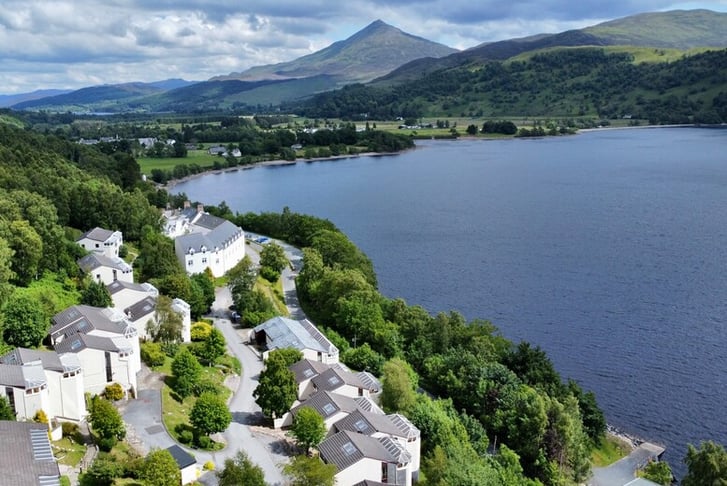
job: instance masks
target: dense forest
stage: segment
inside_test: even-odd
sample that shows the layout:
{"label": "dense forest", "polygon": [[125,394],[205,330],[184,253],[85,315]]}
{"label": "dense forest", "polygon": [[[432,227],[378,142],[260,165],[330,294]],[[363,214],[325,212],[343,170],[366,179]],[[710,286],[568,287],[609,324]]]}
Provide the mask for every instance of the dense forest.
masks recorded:
{"label": "dense forest", "polygon": [[561,117],[588,116],[610,119],[627,117],[647,120],[652,124],[727,122],[727,91],[723,82],[727,77],[727,50],[716,50],[685,56],[674,62],[634,62],[634,55],[627,51],[615,52],[599,48],[586,47],[550,50],[509,60],[478,63],[436,71],[416,80],[397,84],[378,82],[367,85],[351,85],[339,90],[320,94],[308,100],[288,105],[283,109],[307,116],[349,119],[394,119],[401,117],[472,116],[476,117],[537,116]]}

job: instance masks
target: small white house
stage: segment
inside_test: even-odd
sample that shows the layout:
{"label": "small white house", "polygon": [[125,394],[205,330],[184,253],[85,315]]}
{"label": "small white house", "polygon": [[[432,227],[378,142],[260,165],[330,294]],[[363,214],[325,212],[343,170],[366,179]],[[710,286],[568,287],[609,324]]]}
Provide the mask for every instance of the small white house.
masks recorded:
{"label": "small white house", "polygon": [[323,390],[354,398],[364,396],[377,400],[382,387],[380,382],[371,374],[367,372],[353,372],[341,363],[327,364],[308,359],[304,359],[289,366],[295,375],[298,386],[298,399],[304,400],[313,393]]}
{"label": "small white house", "polygon": [[76,242],[83,248],[90,252],[99,253],[103,254],[108,257],[119,257],[119,249],[123,244],[123,237],[121,231],[113,231],[97,227],[83,234]]}
{"label": "small white house", "polygon": [[113,306],[118,309],[125,309],[142,300],[147,297],[151,297],[155,299],[159,294],[158,290],[151,283],[138,283],[128,282],[121,280],[116,280],[107,285],[107,289],[112,299]]}
{"label": "small white house", "polygon": [[75,305],[57,314],[52,319],[52,326],[50,332],[51,341],[57,353],[72,353],[77,354],[83,368],[85,392],[100,393],[107,384],[118,381],[125,389],[136,389],[136,375],[141,369],[139,338],[136,329],[122,312],[112,308],[100,308],[83,305]]}
{"label": "small white house", "polygon": [[76,354],[81,364],[84,374],[84,391],[93,394],[101,394],[107,386],[113,383],[119,383],[124,390],[130,391],[135,394],[137,387],[137,374],[132,345],[127,339],[121,336],[113,337],[104,337],[78,333],[67,338],[55,345],[56,353],[72,353]]}
{"label": "small white house", "polygon": [[48,415],[50,410],[50,400],[48,386],[41,361],[35,361],[22,365],[0,364],[0,393],[6,397],[18,420],[32,420],[36,413],[42,410]]}
{"label": "small white house", "polygon": [[178,466],[181,474],[181,486],[189,484],[197,480],[199,472],[197,466],[197,461],[194,456],[183,449],[178,445],[174,445],[165,449],[171,454]]}
{"label": "small white house", "polygon": [[407,418],[400,414],[392,414],[386,415],[357,409],[334,424],[329,432],[336,433],[344,431],[367,435],[376,438],[389,437],[405,448],[411,457],[410,466],[413,481],[418,480],[421,450],[421,431],[411,423]]}
{"label": "small white house", "polygon": [[267,348],[263,353],[265,359],[270,351],[277,349],[293,348],[303,352],[303,358],[328,364],[339,363],[339,351],[308,319],[299,321],[279,316],[271,319],[255,327],[251,332],[249,337],[251,342],[255,342],[259,346]]}
{"label": "small white house", "polygon": [[80,268],[86,273],[92,276],[95,281],[108,285],[115,281],[119,280],[127,282],[133,282],[134,278],[133,273],[133,268],[127,263],[119,257],[109,257],[104,254],[96,253],[90,253],[77,261]]}
{"label": "small white house", "polygon": [[76,355],[71,353],[59,354],[53,351],[34,350],[25,348],[18,348],[0,358],[0,363],[20,367],[40,362],[43,369],[48,387],[48,393],[49,399],[48,408],[44,409],[49,418],[54,418],[58,420],[80,422],[87,416],[84,393],[84,379],[81,362]]}
{"label": "small white house", "polygon": [[352,486],[364,480],[368,480],[386,484],[395,484],[405,486],[411,486],[412,482],[411,467],[411,458],[408,452],[397,442],[388,437],[377,438],[344,430],[329,437],[319,444],[320,458],[326,463],[335,465],[338,471],[335,476],[336,484],[340,486]]}

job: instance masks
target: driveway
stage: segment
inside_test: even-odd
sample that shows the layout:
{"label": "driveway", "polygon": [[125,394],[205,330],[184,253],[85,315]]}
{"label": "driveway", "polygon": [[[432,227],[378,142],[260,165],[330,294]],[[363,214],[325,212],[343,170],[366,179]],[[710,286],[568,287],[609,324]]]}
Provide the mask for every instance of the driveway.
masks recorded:
{"label": "driveway", "polygon": [[[251,460],[263,469],[267,483],[274,486],[284,484],[281,466],[287,463],[290,456],[289,446],[282,432],[260,426],[263,416],[252,395],[263,367],[262,359],[252,348],[246,345],[249,329],[236,329],[228,319],[232,297],[228,287],[216,288],[216,298],[211,310],[215,325],[224,335],[229,349],[241,362],[243,371],[229,405],[234,420],[223,435],[227,445],[222,451],[210,452],[186,449],[196,457],[200,466],[211,459],[218,469],[222,467],[225,459],[234,457],[239,449],[245,451]],[[161,376],[151,372],[144,366],[138,378],[140,386],[137,399],[128,401],[120,407],[128,432],[128,441],[142,451],[147,452],[153,448],[166,448],[177,443],[168,434],[161,421]],[[295,279],[302,265],[302,251],[285,243],[275,240],[284,250],[292,265],[282,271],[282,280],[285,299],[292,319],[306,319],[299,305],[295,285]],[[260,244],[249,244],[247,253],[256,265],[259,261]],[[203,474],[199,482],[214,486],[217,482],[214,474]]]}
{"label": "driveway", "polygon": [[637,470],[643,467],[651,460],[655,460],[664,452],[664,448],[644,441],[627,456],[614,463],[609,466],[601,468],[593,468],[593,476],[589,482],[589,486],[624,486],[631,482],[636,478],[635,474]]}

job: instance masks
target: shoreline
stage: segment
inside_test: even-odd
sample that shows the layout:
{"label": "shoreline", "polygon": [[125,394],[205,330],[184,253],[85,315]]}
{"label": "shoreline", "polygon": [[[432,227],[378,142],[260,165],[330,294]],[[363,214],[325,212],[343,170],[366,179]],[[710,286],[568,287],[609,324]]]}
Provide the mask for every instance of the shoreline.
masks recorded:
{"label": "shoreline", "polygon": [[326,157],[304,158],[297,158],[293,160],[276,159],[257,162],[247,165],[242,165],[220,169],[215,169],[207,170],[178,179],[169,180],[166,184],[158,185],[169,192],[178,184],[190,181],[200,177],[212,174],[220,174],[236,172],[242,170],[251,170],[258,167],[295,165],[302,162],[306,163],[315,162],[338,161],[343,159],[347,159],[363,157],[384,157],[397,155],[405,151],[398,152],[364,152],[356,154],[350,154]]}
{"label": "shoreline", "polygon": [[[293,160],[276,159],[257,162],[247,165],[242,165],[220,169],[210,169],[178,179],[172,179],[158,186],[170,192],[178,184],[193,180],[202,176],[213,174],[221,174],[243,170],[250,170],[258,167],[294,165],[300,163],[335,161],[346,159],[364,157],[379,157],[394,156],[409,150],[415,150],[419,147],[415,147],[397,152],[366,152],[326,157],[300,158]],[[685,124],[671,124],[668,125],[609,126],[579,129],[573,135],[584,133],[614,130],[649,129],[668,128],[727,128],[727,124],[713,125]],[[502,140],[506,138],[498,137],[488,138],[469,135],[463,135],[453,139],[442,139],[446,141],[467,140],[481,140],[485,141]],[[434,138],[427,138],[419,140],[434,141],[441,141]],[[540,139],[548,137],[527,137],[531,138]],[[509,137],[513,140],[518,137]]]}

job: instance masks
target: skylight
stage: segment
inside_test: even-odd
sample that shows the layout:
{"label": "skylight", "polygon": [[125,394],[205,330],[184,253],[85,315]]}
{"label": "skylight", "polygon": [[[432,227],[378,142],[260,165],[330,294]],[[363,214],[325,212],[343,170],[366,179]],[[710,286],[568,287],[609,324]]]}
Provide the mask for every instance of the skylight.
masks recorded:
{"label": "skylight", "polygon": [[326,415],[328,415],[332,414],[336,410],[334,406],[330,403],[325,403],[322,408]]}
{"label": "skylight", "polygon": [[347,442],[342,445],[342,450],[343,452],[346,456],[350,456],[356,452],[356,449],[352,442]]}

